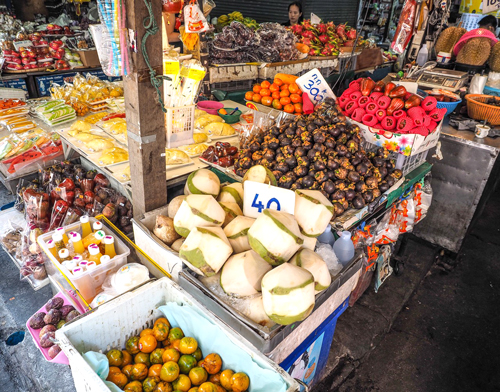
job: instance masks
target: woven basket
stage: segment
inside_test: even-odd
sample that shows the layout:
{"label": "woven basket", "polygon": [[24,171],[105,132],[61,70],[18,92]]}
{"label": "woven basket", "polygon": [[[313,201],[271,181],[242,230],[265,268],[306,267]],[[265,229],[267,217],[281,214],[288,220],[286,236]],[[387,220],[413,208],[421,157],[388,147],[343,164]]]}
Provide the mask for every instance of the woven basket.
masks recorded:
{"label": "woven basket", "polygon": [[488,95],[474,94],[469,94],[464,97],[467,101],[468,116],[474,119],[482,121],[485,120],[492,125],[500,125],[500,107],[498,107],[486,104],[485,103],[488,99],[493,98],[498,102],[500,102],[500,98]]}

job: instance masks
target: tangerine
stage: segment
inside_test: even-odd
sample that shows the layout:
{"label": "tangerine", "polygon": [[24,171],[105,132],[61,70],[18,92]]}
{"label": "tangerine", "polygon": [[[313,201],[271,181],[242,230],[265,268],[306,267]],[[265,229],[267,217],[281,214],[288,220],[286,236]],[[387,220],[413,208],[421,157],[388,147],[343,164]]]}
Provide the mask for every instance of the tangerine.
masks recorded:
{"label": "tangerine", "polygon": [[220,383],[220,380],[221,372],[218,372],[218,373],[210,375],[209,379],[207,380],[209,381],[216,384]]}
{"label": "tangerine", "polygon": [[166,348],[162,355],[162,359],[163,363],[171,361],[178,362],[180,357],[180,352],[173,348]]}
{"label": "tangerine", "polygon": [[198,361],[200,361],[203,357],[202,353],[200,348],[198,347],[196,351],[192,354],[191,355]]}
{"label": "tangerine", "polygon": [[122,368],[122,372],[130,379],[131,378],[132,370],[134,365],[132,364],[128,364],[130,365],[127,365]]}
{"label": "tangerine", "polygon": [[261,103],[266,106],[271,106],[273,101],[273,98],[269,96],[264,96],[266,97],[262,97]]}
{"label": "tangerine", "polygon": [[231,380],[231,384],[232,390],[234,392],[243,392],[248,390],[250,381],[248,376],[244,373],[243,372],[239,372],[234,374]]}
{"label": "tangerine", "polygon": [[139,350],[144,353],[150,353],[157,348],[157,341],[153,335],[145,335],[145,336],[139,338]]}
{"label": "tangerine", "polygon": [[170,324],[167,318],[163,317],[162,317],[158,319],[157,319],[154,324],[155,327],[158,323],[162,322],[161,323],[167,324],[170,329]]}
{"label": "tangerine", "polygon": [[183,374],[181,374],[173,383],[172,381],[172,385],[175,391],[186,392],[188,392],[191,387],[191,381],[189,377]]}
{"label": "tangerine", "polygon": [[141,332],[139,336],[142,337],[146,335],[153,335],[153,329],[148,328],[141,331]]}
{"label": "tangerine", "polygon": [[278,84],[274,83],[269,86],[269,90],[272,92],[279,92],[280,90],[280,86]]}
{"label": "tangerine", "polygon": [[117,367],[121,367],[123,364],[124,358],[123,354],[121,350],[113,349],[106,353],[106,357],[108,358],[109,365],[112,366]]}
{"label": "tangerine", "polygon": [[157,348],[151,353],[149,357],[151,364],[163,364],[163,360],[162,357],[165,350],[166,349],[161,348]]}
{"label": "tangerine", "polygon": [[173,390],[171,383],[161,381],[161,382],[157,384],[155,392],[172,392]]}
{"label": "tangerine", "polygon": [[281,104],[279,99],[274,99],[272,103],[273,108],[279,110],[280,110],[284,107]]}
{"label": "tangerine", "polygon": [[262,87],[258,84],[257,84],[253,86],[253,92],[257,94],[262,90]]}
{"label": "tangerine", "polygon": [[148,377],[160,377],[161,370],[162,366],[162,364],[155,364],[151,366],[148,371]]}
{"label": "tangerine", "polygon": [[289,85],[287,84],[285,84],[280,87],[280,91],[288,90]]}
{"label": "tangerine", "polygon": [[229,369],[225,369],[220,375],[220,384],[225,388],[229,390],[231,390],[231,381],[234,374],[234,371],[233,371]]}
{"label": "tangerine", "polygon": [[140,364],[140,363],[144,364],[149,367],[151,364],[150,359],[150,355],[146,353],[142,352],[137,353],[134,358],[134,363],[136,364]]}
{"label": "tangerine", "polygon": [[303,107],[302,103],[295,103],[294,106],[295,112],[300,113],[304,112],[303,111]]}
{"label": "tangerine", "polygon": [[260,103],[261,102],[261,98],[262,98],[260,94],[254,94],[253,98],[252,100],[257,103]]}
{"label": "tangerine", "polygon": [[253,91],[249,91],[245,93],[245,100],[251,101],[253,99],[253,95],[254,95]]}
{"label": "tangerine", "polygon": [[211,353],[205,357],[203,367],[209,374],[215,374],[219,372],[221,370],[222,366],[222,361],[221,356],[215,353]]}
{"label": "tangerine", "polygon": [[123,356],[123,362],[121,366],[123,367],[125,366],[133,363],[133,359],[131,355],[128,351],[124,350],[122,350]]}
{"label": "tangerine", "polygon": [[133,366],[131,370],[131,374],[130,378],[133,380],[137,380],[141,381],[145,379],[147,377],[148,373],[148,367],[144,364],[142,363],[138,363],[134,365]]}
{"label": "tangerine", "polygon": [[294,93],[290,95],[291,102],[293,103],[297,103],[302,102],[302,100],[301,96],[295,93]]}
{"label": "tangerine", "polygon": [[178,364],[172,361],[170,361],[163,364],[160,374],[160,379],[167,382],[172,382],[178,378],[180,372]]}
{"label": "tangerine", "polygon": [[278,91],[276,91],[272,93],[272,98],[275,99],[279,99],[280,97],[280,92]]}
{"label": "tangerine", "polygon": [[284,111],[288,113],[294,113],[295,109],[294,105],[290,104],[288,104],[284,106]]}
{"label": "tangerine", "polygon": [[195,338],[189,337],[185,337],[181,339],[179,346],[179,351],[183,354],[191,354],[195,352],[198,347],[198,343]]}
{"label": "tangerine", "polygon": [[218,392],[216,387],[215,384],[214,384],[210,382],[205,382],[199,386],[198,392]]}
{"label": "tangerine", "polygon": [[281,90],[280,95],[280,97],[288,97],[290,96],[290,92],[287,90]]}
{"label": "tangerine", "polygon": [[126,385],[124,391],[127,392],[141,392],[143,391],[142,384],[138,381],[132,381]]}
{"label": "tangerine", "polygon": [[268,89],[262,89],[259,94],[263,97],[266,96],[271,96],[271,91]]}
{"label": "tangerine", "polygon": [[266,81],[261,82],[261,84],[260,84],[263,89],[268,89],[270,87],[271,83],[269,81],[265,80]]}
{"label": "tangerine", "polygon": [[184,334],[181,328],[176,327],[169,330],[168,339],[171,343],[174,340],[178,339],[182,339],[184,336]]}
{"label": "tangerine", "polygon": [[199,388],[197,387],[193,387],[187,392],[199,392]]}
{"label": "tangerine", "polygon": [[177,350],[178,351],[180,351],[180,345],[181,339],[176,339],[171,342],[171,347]]}
{"label": "tangerine", "polygon": [[181,373],[187,375],[191,369],[197,366],[197,362],[195,358],[191,355],[182,355],[179,360],[178,362],[180,370]]}
{"label": "tangerine", "polygon": [[275,78],[274,80],[274,84],[275,84],[281,87],[282,85],[283,87],[284,83],[280,78]]}
{"label": "tangerine", "polygon": [[288,89],[290,92],[291,93],[298,93],[299,90],[300,92],[300,90],[299,86],[295,83],[291,83],[288,88]]}
{"label": "tangerine", "polygon": [[284,97],[280,98],[280,104],[284,106],[289,104],[291,103],[291,99],[288,97]]}
{"label": "tangerine", "polygon": [[189,373],[189,377],[191,381],[192,384],[198,386],[205,382],[208,378],[208,374],[206,370],[204,368],[200,367],[196,367],[192,369],[191,369]]}
{"label": "tangerine", "polygon": [[139,349],[139,341],[140,337],[136,336],[132,336],[134,337],[129,338],[126,343],[126,351],[133,355],[137,354],[140,350]]}
{"label": "tangerine", "polygon": [[143,392],[152,392],[156,390],[156,387],[157,385],[160,381],[159,377],[147,377],[143,382],[142,387],[143,385]]}

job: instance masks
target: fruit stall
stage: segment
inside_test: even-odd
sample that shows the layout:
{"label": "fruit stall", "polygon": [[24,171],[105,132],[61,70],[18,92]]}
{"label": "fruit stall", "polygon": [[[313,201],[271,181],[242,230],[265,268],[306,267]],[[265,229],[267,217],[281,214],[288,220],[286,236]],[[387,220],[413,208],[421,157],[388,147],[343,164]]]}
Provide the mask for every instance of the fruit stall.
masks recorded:
{"label": "fruit stall", "polygon": [[[159,1],[149,8],[137,2],[126,23],[145,38],[140,51],[131,53],[133,69],[122,68],[123,81],[108,81],[87,73],[79,73],[62,85],[52,84],[45,99],[4,98],[0,102],[0,170],[7,184],[10,179],[17,197],[14,207],[1,212],[0,242],[26,280],[36,289],[50,283],[55,296],[27,320],[27,329],[46,360],[57,366],[70,365],[77,390],[210,391],[299,391],[314,387],[322,378],[338,319],[373,284],[376,292],[394,270],[390,260],[397,240],[414,230],[428,236],[438,213],[431,211],[433,196],[442,203],[441,188],[427,176],[435,164],[443,182],[448,173],[430,153],[445,154],[445,141],[453,131],[447,119],[461,99],[457,94],[406,78],[375,80],[358,77],[335,95],[323,69],[339,67],[340,74],[347,70],[341,53],[351,60],[357,55],[358,34],[349,26],[307,22],[289,30],[274,23],[259,24],[236,13],[218,19],[213,38],[185,36],[182,42],[207,44],[208,52],[198,59],[162,47],[162,35],[147,30],[142,17],[147,14],[159,26],[163,25]],[[233,84],[245,94],[243,100],[212,100],[200,93],[208,82]]]}

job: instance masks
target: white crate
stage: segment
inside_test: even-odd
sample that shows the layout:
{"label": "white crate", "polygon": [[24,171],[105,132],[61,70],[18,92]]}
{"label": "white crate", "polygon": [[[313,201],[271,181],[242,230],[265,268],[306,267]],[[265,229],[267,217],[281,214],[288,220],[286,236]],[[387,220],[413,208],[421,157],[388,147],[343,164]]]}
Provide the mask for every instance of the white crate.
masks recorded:
{"label": "white crate", "polygon": [[170,107],[166,108],[167,111],[165,115],[165,124],[167,135],[167,147],[171,148],[194,143],[193,137],[194,125],[195,105],[188,105],[190,106],[178,107]]}
{"label": "white crate", "polygon": [[[174,251],[153,234],[153,230],[156,223],[156,216],[161,215],[167,215],[168,206],[164,206],[152,211],[148,212],[141,216],[132,219],[134,238],[136,245],[165,271],[169,273],[174,281],[178,282],[178,275],[182,268],[182,260],[178,257],[178,253]],[[148,266],[151,273],[158,278],[164,276],[163,272],[156,268]]]}
{"label": "white crate", "polygon": [[27,96],[27,92],[26,91],[21,89],[13,88],[0,87],[0,99],[9,99],[9,98],[13,99],[17,99],[26,100]]}
{"label": "white crate", "polygon": [[[91,313],[71,323],[56,331],[56,339],[59,345],[68,358],[77,391],[82,392],[109,392],[108,388],[83,358],[81,354],[88,351],[106,351],[111,348],[124,347],[126,340],[131,336],[138,335],[142,329],[151,328],[155,320],[163,315],[157,308],[171,301],[185,306],[194,306],[202,310],[206,318],[219,327],[229,340],[241,350],[241,356],[248,355],[259,367],[277,372],[288,386],[287,392],[298,392],[300,387],[283,369],[250,346],[246,345],[239,336],[212,314],[208,312],[193,298],[174,282],[165,277],[127,293],[101,306]],[[239,369],[238,363],[224,362],[226,368]]]}
{"label": "white crate", "polygon": [[211,66],[209,70],[209,78],[210,84],[219,83],[240,81],[257,79],[259,74],[258,67],[257,65],[228,65],[226,66]]}
{"label": "white crate", "polygon": [[[55,268],[59,270],[66,280],[70,281],[87,303],[90,304],[95,296],[101,291],[101,287],[106,277],[115,272],[127,262],[127,258],[130,254],[130,248],[114,233],[105,225],[103,225],[103,231],[108,235],[112,235],[115,239],[115,248],[117,255],[105,264],[101,264],[91,271],[87,271],[75,278],[66,267],[59,263],[52,254],[47,247],[46,242],[52,238],[53,231],[44,234],[38,237],[37,241],[42,250],[52,263]],[[64,227],[67,233],[73,231],[81,233],[81,225],[79,221]],[[90,216],[91,225],[98,220]]]}

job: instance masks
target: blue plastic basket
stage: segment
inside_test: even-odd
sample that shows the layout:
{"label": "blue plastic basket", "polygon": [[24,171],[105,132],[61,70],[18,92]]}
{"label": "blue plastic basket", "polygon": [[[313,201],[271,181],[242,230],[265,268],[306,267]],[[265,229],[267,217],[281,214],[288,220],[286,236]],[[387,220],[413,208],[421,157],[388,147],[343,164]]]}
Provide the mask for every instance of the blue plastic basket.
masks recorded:
{"label": "blue plastic basket", "polygon": [[500,89],[495,88],[487,86],[485,86],[483,90],[483,94],[495,96],[499,96],[500,98]]}
{"label": "blue plastic basket", "polygon": [[447,109],[447,111],[445,115],[445,117],[449,115],[455,110],[458,105],[458,104],[462,102],[462,100],[459,100],[455,102],[442,102],[438,101],[436,107],[439,108],[443,108]]}
{"label": "blue plastic basket", "polygon": [[418,95],[423,98],[426,98],[428,95],[424,90],[418,89],[417,90],[417,95]]}

